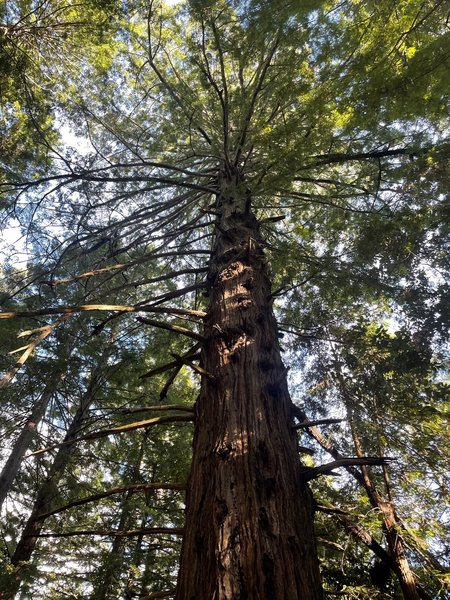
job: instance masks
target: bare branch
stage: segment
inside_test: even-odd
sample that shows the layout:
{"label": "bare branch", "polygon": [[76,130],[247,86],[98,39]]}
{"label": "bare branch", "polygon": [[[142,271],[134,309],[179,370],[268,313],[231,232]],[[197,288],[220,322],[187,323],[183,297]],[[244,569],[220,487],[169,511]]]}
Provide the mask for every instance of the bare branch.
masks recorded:
{"label": "bare branch", "polygon": [[327,419],[322,419],[311,421],[307,420],[298,424],[293,425],[292,428],[297,430],[298,429],[303,429],[308,428],[312,426],[318,425],[327,424],[339,423],[345,421],[345,419],[336,419],[331,418]]}
{"label": "bare branch", "polygon": [[167,534],[172,535],[183,535],[184,531],[184,528],[166,527],[155,527],[153,528],[146,528],[144,529],[123,531],[117,530],[86,530],[72,531],[60,533],[46,533],[34,534],[28,537],[50,538],[57,537],[69,537],[89,535],[90,536],[121,537],[121,538],[145,535]]}
{"label": "bare branch", "polygon": [[158,424],[163,424],[175,422],[187,422],[195,420],[193,415],[172,415],[174,416],[162,417],[157,417],[143,421],[135,422],[112,428],[102,430],[76,438],[71,439],[48,447],[40,449],[32,453],[28,454],[27,458],[33,456],[39,455],[50,451],[54,449],[80,442],[129,432],[137,429],[149,427]]}
{"label": "bare branch", "polygon": [[194,406],[189,406],[181,405],[158,405],[145,407],[131,408],[126,408],[120,409],[119,413],[126,414],[135,414],[141,412],[164,411],[169,411],[173,410],[178,411],[183,411],[193,413],[194,411]]}
{"label": "bare branch", "polygon": [[164,329],[172,332],[179,333],[186,336],[201,342],[205,342],[205,337],[187,328],[176,325],[175,324],[165,323],[158,321],[141,317],[138,317],[137,320],[141,323],[150,325],[154,327]]}
{"label": "bare branch", "polygon": [[205,311],[182,309],[174,307],[160,307],[141,305],[119,305],[97,304],[85,304],[87,305],[72,306],[51,308],[28,311],[0,312],[0,319],[21,318],[26,318],[38,316],[44,316],[56,314],[72,315],[73,314],[86,311],[101,311],[106,312],[115,311],[119,311],[124,313],[129,312],[150,312],[164,314],[172,314],[204,318],[206,315]]}
{"label": "bare branch", "polygon": [[328,475],[335,469],[342,467],[368,465],[385,465],[396,459],[388,457],[350,457],[346,458],[342,458],[313,468],[305,468],[304,477],[308,481],[322,475]]}
{"label": "bare branch", "polygon": [[186,484],[166,483],[148,483],[146,484],[134,484],[116,487],[109,490],[85,497],[71,502],[53,510],[45,513],[41,513],[37,518],[38,521],[45,520],[49,517],[67,510],[74,507],[83,505],[87,503],[95,501],[114,495],[130,491],[142,491],[166,489],[168,490],[183,491],[186,489]]}
{"label": "bare branch", "polygon": [[[50,335],[59,325],[69,318],[70,314],[66,316],[58,319],[52,324],[46,327],[42,328],[42,332],[29,344],[15,351],[25,349],[25,352],[20,357],[15,364],[4,376],[0,381],[0,387],[4,387],[14,376],[18,370],[22,367],[31,354],[36,348],[40,342]],[[12,313],[2,313],[5,314],[14,314]]]}

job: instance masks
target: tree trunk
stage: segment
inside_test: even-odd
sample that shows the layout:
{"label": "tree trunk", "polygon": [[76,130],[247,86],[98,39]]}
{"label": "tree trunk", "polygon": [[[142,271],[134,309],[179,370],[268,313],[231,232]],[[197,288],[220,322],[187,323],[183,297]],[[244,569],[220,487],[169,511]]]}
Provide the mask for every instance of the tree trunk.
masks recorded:
{"label": "tree trunk", "polygon": [[311,494],[302,477],[295,432],[292,427],[292,403],[287,389],[286,371],[281,359],[276,321],[273,314],[268,267],[262,248],[258,224],[250,209],[248,196],[237,185],[223,191],[216,207],[220,215],[209,273],[209,308],[205,323],[205,341],[202,353],[202,366],[209,375],[203,376],[200,396],[197,402],[192,468],[187,495],[186,522],[176,600],[317,600],[323,597],[314,537]]}
{"label": "tree trunk", "polygon": [[[59,448],[47,477],[40,489],[27,522],[11,559],[11,564],[18,567],[2,600],[13,600],[19,589],[24,575],[22,568],[31,558],[40,534],[46,519],[40,519],[40,515],[49,511],[57,492],[59,482],[74,451],[74,444],[68,444]],[[78,436],[85,419],[87,410],[92,403],[102,383],[101,373],[102,369],[99,365],[94,370],[88,387],[75,414],[63,442],[70,441]]]}
{"label": "tree trunk", "polygon": [[389,549],[394,565],[394,570],[397,576],[402,592],[404,600],[420,600],[421,596],[418,589],[417,581],[409,565],[405,550],[405,545],[402,537],[398,531],[399,527],[392,502],[386,501],[381,498],[377,498],[381,512],[382,511],[384,522],[384,530]]}
{"label": "tree trunk", "polygon": [[[124,555],[127,542],[126,538],[116,537],[113,541],[110,549],[98,571],[98,581],[90,600],[105,600],[117,598],[117,582],[123,578],[123,574],[125,570],[125,564]],[[121,502],[120,517],[117,529],[120,531],[125,531],[133,528],[135,524],[135,511],[132,507],[131,500],[133,496],[133,490],[129,490]],[[133,471],[132,482],[135,483],[142,481],[141,470],[141,465],[148,436],[144,434],[139,450],[139,452],[136,462],[133,466]],[[145,529],[147,525],[147,519],[146,515],[141,520],[140,529]],[[135,543],[136,547],[139,547],[143,536],[139,535]],[[125,588],[125,597],[127,597],[126,592],[126,585]],[[152,476],[151,481],[155,482]],[[133,554],[136,555],[136,548]]]}
{"label": "tree trunk", "polygon": [[10,490],[14,480],[20,469],[23,458],[30,446],[37,432],[37,428],[45,413],[49,402],[56,390],[64,375],[63,371],[56,373],[52,380],[46,387],[33,406],[25,424],[22,429],[12,448],[9,456],[0,474],[0,510]]}
{"label": "tree trunk", "polygon": [[[117,598],[117,583],[120,579],[123,573],[124,551],[127,539],[122,537],[115,537],[99,571],[98,576],[98,583],[95,588],[93,594],[90,596],[91,600],[105,600]],[[122,502],[120,519],[118,525],[118,531],[124,531],[130,529],[131,513],[130,499],[133,493],[128,492]]]}
{"label": "tree trunk", "polygon": [[[402,537],[399,532],[399,528],[393,502],[386,500],[376,487],[372,482],[367,466],[362,466],[361,469],[363,480],[363,484],[369,499],[373,507],[379,509],[383,517],[383,530],[388,546],[390,555],[393,565],[393,569],[397,577],[402,593],[404,600],[420,600],[421,597],[417,580],[409,565],[405,550],[405,545]],[[355,424],[355,416],[353,412],[351,400],[350,401],[343,378],[338,367],[338,380],[341,385],[348,411],[351,431],[357,457],[363,457],[365,454],[362,443],[357,431]]]}

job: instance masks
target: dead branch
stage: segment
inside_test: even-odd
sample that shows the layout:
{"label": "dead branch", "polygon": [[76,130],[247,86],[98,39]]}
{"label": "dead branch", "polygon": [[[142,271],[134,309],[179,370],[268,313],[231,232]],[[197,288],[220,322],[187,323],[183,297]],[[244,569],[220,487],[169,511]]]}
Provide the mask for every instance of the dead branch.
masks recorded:
{"label": "dead branch", "polygon": [[186,357],[180,356],[174,353],[172,354],[178,362],[190,367],[195,372],[202,376],[205,376],[213,380],[215,379],[214,375],[213,375],[201,367],[191,362],[191,357]]}
{"label": "dead branch", "polygon": [[59,319],[58,319],[52,324],[46,327],[42,328],[42,332],[31,342],[27,345],[15,350],[17,351],[25,349],[25,352],[20,357],[14,365],[4,376],[0,381],[0,387],[4,387],[14,376],[16,373],[23,365],[41,341],[42,341],[47,337],[62,323],[69,318],[70,315],[67,315]]}
{"label": "dead branch", "polygon": [[151,319],[144,318],[139,316],[136,320],[142,323],[150,325],[154,327],[164,329],[172,332],[179,333],[186,336],[201,342],[205,341],[205,337],[187,328],[172,324],[168,323],[165,323]]}
{"label": "dead branch", "polygon": [[396,459],[388,457],[350,457],[346,458],[342,458],[316,467],[309,468],[305,468],[304,475],[305,479],[308,481],[322,475],[330,475],[332,470],[342,467],[368,465],[384,465],[389,464],[389,462]]}
{"label": "dead branch", "polygon": [[321,419],[312,421],[308,420],[302,422],[298,424],[293,425],[293,429],[302,429],[310,427],[315,425],[328,424],[339,423],[345,421],[345,419],[336,419],[331,418],[327,419]]}
{"label": "dead branch", "polygon": [[153,528],[146,528],[144,529],[123,531],[117,530],[82,530],[57,533],[56,532],[48,533],[33,534],[26,537],[38,537],[42,538],[63,537],[69,537],[89,535],[92,536],[119,537],[121,538],[145,535],[168,534],[173,535],[183,535],[184,529],[182,528],[166,527],[157,527]]}
{"label": "dead branch", "polygon": [[160,405],[144,407],[130,408],[124,408],[117,411],[123,414],[133,414],[142,412],[165,411],[169,411],[173,410],[178,411],[183,411],[191,413],[195,412],[193,406],[177,405],[168,405]]}
{"label": "dead branch", "polygon": [[88,311],[101,311],[108,312],[112,311],[129,312],[147,312],[188,316],[202,318],[206,316],[206,312],[196,310],[182,309],[174,307],[161,307],[142,305],[118,305],[96,304],[85,304],[87,305],[72,306],[51,308],[28,311],[0,312],[0,319],[21,318],[26,318],[38,316],[45,316],[57,314],[70,315],[81,312]]}
{"label": "dead branch", "polygon": [[112,428],[102,430],[89,434],[75,438],[38,450],[27,455],[27,458],[45,453],[57,448],[69,445],[83,441],[91,440],[136,430],[136,429],[149,427],[158,424],[163,424],[175,422],[185,422],[194,420],[194,415],[174,415],[172,416],[164,416],[136,422]]}
{"label": "dead branch", "polygon": [[176,379],[181,370],[183,365],[178,365],[172,372],[169,376],[163,387],[160,392],[159,397],[161,402],[166,398],[169,390],[172,385]]}
{"label": "dead branch", "polygon": [[[140,375],[139,379],[144,379],[147,377],[152,377],[155,375],[159,375],[176,367],[180,366],[180,362],[184,364],[181,360],[175,360],[167,364],[156,367],[150,371],[141,375]],[[200,353],[198,353],[185,355],[184,358],[189,359],[189,361],[198,360],[200,359]]]}

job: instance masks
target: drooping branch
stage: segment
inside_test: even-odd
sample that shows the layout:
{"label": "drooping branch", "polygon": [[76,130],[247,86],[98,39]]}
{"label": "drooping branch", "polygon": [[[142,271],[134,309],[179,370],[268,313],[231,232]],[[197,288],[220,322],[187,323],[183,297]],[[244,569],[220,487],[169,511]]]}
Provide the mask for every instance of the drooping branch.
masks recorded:
{"label": "drooping branch", "polygon": [[64,446],[77,443],[82,441],[86,441],[133,431],[142,428],[146,428],[158,424],[163,424],[175,422],[191,422],[195,419],[193,415],[175,415],[167,417],[163,416],[124,425],[112,428],[102,430],[63,442],[46,447],[29,454],[26,458],[33,456],[39,455]]}
{"label": "drooping branch", "polygon": [[37,537],[44,538],[63,537],[86,536],[84,535],[93,536],[118,537],[131,537],[145,535],[155,535],[160,534],[179,535],[179,536],[183,535],[184,529],[182,528],[168,527],[155,527],[153,528],[149,528],[125,531],[103,530],[82,530],[65,532],[59,533],[55,532],[49,533],[40,533]]}
{"label": "drooping branch", "polygon": [[388,457],[347,457],[324,464],[317,467],[305,468],[304,476],[308,481],[322,475],[329,475],[335,469],[350,466],[373,465],[384,465],[395,459]]}
{"label": "drooping branch", "polygon": [[124,313],[129,312],[149,312],[163,314],[171,314],[202,318],[207,314],[202,311],[186,309],[182,309],[174,307],[161,307],[142,305],[119,305],[97,304],[86,304],[86,305],[59,307],[27,311],[0,312],[0,319],[21,318],[28,318],[38,316],[45,316],[59,314],[70,315],[86,311],[93,311],[114,312],[119,311]]}
{"label": "drooping branch", "polygon": [[73,501],[55,509],[38,515],[37,520],[45,520],[49,517],[67,510],[71,508],[79,506],[105,498],[110,496],[127,492],[155,490],[167,489],[168,490],[182,491],[186,489],[186,484],[168,483],[147,483],[145,484],[131,484],[129,485],[116,487],[109,490],[92,495]]}

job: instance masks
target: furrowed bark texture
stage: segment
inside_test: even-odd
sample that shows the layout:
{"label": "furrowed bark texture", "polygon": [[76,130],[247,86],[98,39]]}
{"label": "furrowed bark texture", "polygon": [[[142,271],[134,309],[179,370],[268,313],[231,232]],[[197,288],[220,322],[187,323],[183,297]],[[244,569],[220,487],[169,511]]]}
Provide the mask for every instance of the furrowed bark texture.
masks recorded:
{"label": "furrowed bark texture", "polygon": [[280,356],[276,322],[272,311],[268,268],[261,246],[257,220],[250,211],[248,197],[225,191],[218,202],[220,217],[209,276],[209,310],[205,322],[205,342],[202,355],[202,366],[212,377],[203,377],[201,393],[197,404],[192,469],[188,486],[186,523],[176,600],[317,600],[323,598],[314,538],[311,493],[302,478],[292,421],[291,400],[287,389],[286,372]]}

